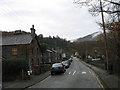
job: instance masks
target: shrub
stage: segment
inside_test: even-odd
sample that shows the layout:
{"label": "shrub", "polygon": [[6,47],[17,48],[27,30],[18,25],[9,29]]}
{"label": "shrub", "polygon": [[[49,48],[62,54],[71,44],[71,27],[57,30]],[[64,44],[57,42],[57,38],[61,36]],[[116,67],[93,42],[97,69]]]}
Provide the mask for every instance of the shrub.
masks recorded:
{"label": "shrub", "polygon": [[10,76],[14,76],[19,75],[19,74],[22,69],[26,71],[29,70],[29,65],[27,61],[25,60],[4,60],[2,63],[2,67],[3,77],[5,75]]}

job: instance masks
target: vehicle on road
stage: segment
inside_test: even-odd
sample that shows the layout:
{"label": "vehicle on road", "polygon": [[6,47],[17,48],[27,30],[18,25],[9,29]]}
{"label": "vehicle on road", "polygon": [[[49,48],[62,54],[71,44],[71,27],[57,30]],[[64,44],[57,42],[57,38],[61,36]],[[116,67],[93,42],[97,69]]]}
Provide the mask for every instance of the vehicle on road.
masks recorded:
{"label": "vehicle on road", "polygon": [[68,60],[64,61],[62,61],[62,64],[66,67],[64,68],[69,68],[70,67],[70,63],[72,63]]}
{"label": "vehicle on road", "polygon": [[61,63],[57,63],[53,64],[50,71],[51,73],[51,75],[58,73],[64,73],[66,71],[65,66]]}
{"label": "vehicle on road", "polygon": [[73,58],[69,58],[68,62],[69,61],[72,62],[73,60]]}
{"label": "vehicle on road", "polygon": [[94,58],[96,59],[92,59],[92,61],[100,61],[102,59],[98,58]]}

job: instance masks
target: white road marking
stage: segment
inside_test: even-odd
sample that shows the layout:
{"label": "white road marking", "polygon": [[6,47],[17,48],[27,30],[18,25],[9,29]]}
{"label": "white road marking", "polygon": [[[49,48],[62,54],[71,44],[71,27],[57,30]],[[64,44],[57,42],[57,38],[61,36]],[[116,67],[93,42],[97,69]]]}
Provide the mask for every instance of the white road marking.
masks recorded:
{"label": "white road marking", "polygon": [[76,69],[73,73],[73,76],[76,72]]}
{"label": "white road marking", "polygon": [[82,74],[86,74],[87,73],[83,71]]}
{"label": "white road marking", "polygon": [[68,73],[71,74],[71,71]]}

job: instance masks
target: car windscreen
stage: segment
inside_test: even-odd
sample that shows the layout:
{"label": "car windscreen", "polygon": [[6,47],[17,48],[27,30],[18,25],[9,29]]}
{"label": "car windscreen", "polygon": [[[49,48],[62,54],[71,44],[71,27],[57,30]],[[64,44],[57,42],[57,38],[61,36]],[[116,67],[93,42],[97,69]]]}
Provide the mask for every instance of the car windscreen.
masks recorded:
{"label": "car windscreen", "polygon": [[64,61],[61,63],[66,64],[68,63],[68,61]]}
{"label": "car windscreen", "polygon": [[53,64],[52,67],[62,67],[62,64],[60,63],[58,64]]}

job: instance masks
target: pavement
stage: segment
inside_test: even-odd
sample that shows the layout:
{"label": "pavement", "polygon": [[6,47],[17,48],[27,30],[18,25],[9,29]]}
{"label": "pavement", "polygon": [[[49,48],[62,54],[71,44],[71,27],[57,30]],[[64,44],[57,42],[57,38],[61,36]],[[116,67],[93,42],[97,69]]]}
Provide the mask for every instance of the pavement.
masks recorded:
{"label": "pavement", "polygon": [[105,88],[110,89],[108,90],[112,90],[115,89],[120,90],[120,77],[119,79],[118,75],[113,74],[109,74],[107,71],[102,69],[95,66],[82,61],[81,59],[80,61],[93,70],[97,75],[102,82]]}
{"label": "pavement", "polygon": [[[115,89],[119,89],[120,90],[119,83],[120,81],[118,80],[120,80],[117,75],[113,74],[109,74],[104,70],[94,66],[86,63],[81,60],[79,61],[83,63],[94,71],[100,79],[105,87],[105,88],[109,88],[111,90],[114,88]],[[32,75],[30,80],[18,81],[7,82],[3,82],[2,85],[3,89],[2,87],[3,90],[7,88],[14,88],[21,89],[25,89],[38,83],[46,78],[50,76],[50,72],[49,71],[42,74],[38,75]]]}
{"label": "pavement", "polygon": [[19,90],[24,89],[33,85],[43,80],[50,75],[50,72],[48,71],[39,75],[31,75],[31,78],[29,80],[25,80],[21,81],[23,80],[19,81],[15,81],[7,82],[2,82],[2,88],[3,90],[6,89],[11,89],[15,88],[18,89],[16,90],[21,89]]}

